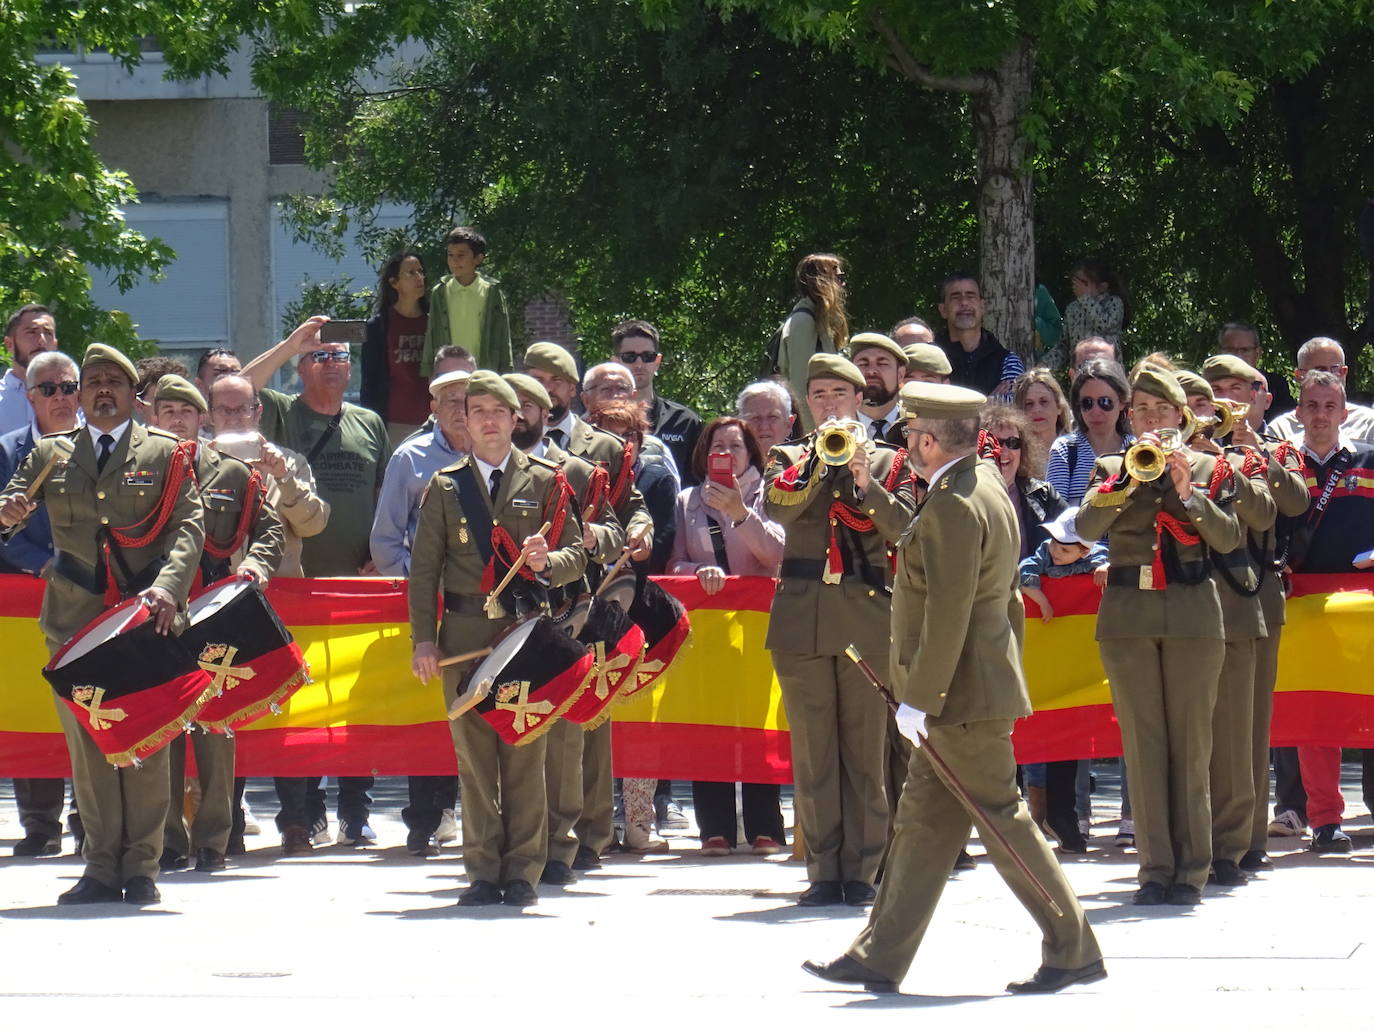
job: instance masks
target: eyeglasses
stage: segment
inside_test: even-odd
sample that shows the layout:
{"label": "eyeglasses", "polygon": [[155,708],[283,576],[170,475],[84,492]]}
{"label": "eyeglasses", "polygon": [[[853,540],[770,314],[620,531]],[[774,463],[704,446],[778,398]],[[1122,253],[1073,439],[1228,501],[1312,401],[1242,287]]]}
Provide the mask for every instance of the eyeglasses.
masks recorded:
{"label": "eyeglasses", "polygon": [[313,362],[321,364],[331,362],[342,364],[347,363],[351,361],[351,354],[347,351],[317,350],[309,353],[309,356]]}
{"label": "eyeglasses", "polygon": [[940,438],[930,431],[920,428],[906,427],[901,430],[902,436],[910,442],[918,435],[923,434],[938,442]]}
{"label": "eyeglasses", "polygon": [[1023,438],[1019,436],[1014,436],[1007,438],[996,437],[999,444],[1003,447],[1012,450],[1020,451],[1023,446]]}
{"label": "eyeglasses", "polygon": [[42,396],[49,398],[55,395],[59,388],[64,396],[71,396],[79,391],[79,384],[74,381],[64,381],[57,383],[46,381],[34,385],[31,389],[39,391]]}
{"label": "eyeglasses", "polygon": [[633,351],[619,353],[617,356],[621,362],[628,365],[633,364],[637,361],[648,364],[653,362],[658,356],[658,352],[652,350],[635,352]]}
{"label": "eyeglasses", "polygon": [[231,418],[248,416],[262,406],[256,403],[251,405],[230,407],[220,406],[212,406],[211,411],[218,416]]}
{"label": "eyeglasses", "polygon": [[1091,411],[1095,403],[1103,412],[1110,412],[1114,410],[1116,406],[1116,400],[1109,396],[1104,396],[1093,398],[1084,396],[1079,398],[1079,409],[1084,413]]}

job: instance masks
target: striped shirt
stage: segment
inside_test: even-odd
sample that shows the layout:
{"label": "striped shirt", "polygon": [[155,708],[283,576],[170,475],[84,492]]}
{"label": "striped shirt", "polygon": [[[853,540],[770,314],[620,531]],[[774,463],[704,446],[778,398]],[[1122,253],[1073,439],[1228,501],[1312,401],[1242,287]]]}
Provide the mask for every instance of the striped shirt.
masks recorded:
{"label": "striped shirt", "polygon": [[[1047,463],[1046,478],[1065,501],[1072,505],[1080,505],[1086,493],[1097,457],[1087,436],[1078,430],[1058,437],[1051,446]],[[1127,446],[1135,440],[1129,433],[1124,439],[1123,446]],[[1074,462],[1070,469],[1070,457]]]}

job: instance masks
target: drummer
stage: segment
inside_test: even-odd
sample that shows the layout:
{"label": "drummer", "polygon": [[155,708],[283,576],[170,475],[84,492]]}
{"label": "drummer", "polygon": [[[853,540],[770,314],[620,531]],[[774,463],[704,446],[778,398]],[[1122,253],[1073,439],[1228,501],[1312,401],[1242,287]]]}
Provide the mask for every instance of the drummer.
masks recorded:
{"label": "drummer", "polygon": [[[205,516],[205,542],[200,564],[203,583],[208,585],[235,572],[265,584],[280,563],[284,548],[284,532],[278,516],[266,498],[266,486],[261,476],[241,461],[200,442],[200,427],[207,413],[207,403],[192,382],[170,373],[157,382],[149,423],[191,443],[195,451],[195,472]],[[201,797],[189,834],[184,814],[186,735],[176,736],[170,747],[170,799],[160,866],[163,871],[184,868],[194,846],[197,872],[223,871],[233,815],[235,741],[230,735],[199,730],[192,735]]]}
{"label": "drummer", "polygon": [[[512,437],[521,406],[514,390],[497,374],[481,369],[468,380],[466,410],[472,453],[436,474],[422,499],[411,557],[409,597],[415,675],[425,682],[440,674],[441,657],[488,647],[513,621],[507,613],[495,618],[487,611],[485,586],[520,553],[538,585],[559,587],[579,579],[587,563],[578,514],[570,503],[556,540],[547,540],[537,531],[563,489],[557,466],[513,448]],[[534,888],[546,861],[548,817],[544,772],[546,736],[517,747],[504,743],[481,716],[472,711],[449,723],[458,760],[463,808],[463,859],[469,883],[457,904],[529,906],[538,899]],[[443,670],[444,699],[451,704],[470,663]],[[504,613],[514,610],[513,591],[502,595]],[[442,590],[445,610],[438,613],[436,601]]]}
{"label": "drummer", "polygon": [[[58,558],[46,589],[39,620],[50,654],[107,608],[107,591],[116,597],[142,596],[160,633],[172,633],[185,606],[204,541],[203,507],[175,436],[132,422],[136,371],[126,356],[105,344],[91,344],[83,359],[79,395],[87,426],[42,438],[0,496],[0,535],[22,525],[40,502],[47,506]],[[62,905],[124,901],[135,905],[160,902],[156,883],[169,795],[168,750],[162,749],[145,758],[140,768],[120,769],[111,766],[67,706],[57,705],[71,759],[74,787],[85,830],[83,875],[57,899]],[[61,456],[45,482],[28,492],[54,455]],[[102,537],[116,561],[107,566]]]}
{"label": "drummer", "polygon": [[[516,393],[521,404],[512,441],[525,452],[559,464],[575,493],[578,510],[589,517],[583,524],[583,542],[591,562],[609,566],[618,559],[625,544],[625,534],[606,496],[610,481],[605,471],[561,448],[545,437],[546,420],[553,401],[541,383],[528,374],[513,373],[503,376]],[[548,856],[540,881],[563,886],[576,882],[572,867],[579,843],[574,829],[582,816],[584,795],[582,770],[584,729],[568,720],[559,720],[549,732],[546,750],[546,785],[549,811]],[[586,589],[585,579],[576,586]]]}

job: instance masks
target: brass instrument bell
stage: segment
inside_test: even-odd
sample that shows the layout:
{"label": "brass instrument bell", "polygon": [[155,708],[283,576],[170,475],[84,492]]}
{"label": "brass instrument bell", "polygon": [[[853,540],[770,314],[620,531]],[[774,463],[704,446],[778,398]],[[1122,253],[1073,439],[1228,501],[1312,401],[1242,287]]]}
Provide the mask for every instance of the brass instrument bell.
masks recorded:
{"label": "brass instrument bell", "polygon": [[848,466],[860,444],[866,439],[862,424],[853,420],[843,420],[831,419],[819,426],[816,433],[815,452],[823,462],[832,466]]}
{"label": "brass instrument bell", "polygon": [[1127,451],[1124,458],[1124,468],[1128,475],[1139,482],[1151,482],[1163,475],[1169,455],[1182,448],[1184,439],[1182,431],[1175,428],[1165,428],[1158,431],[1160,441],[1159,445],[1142,442],[1134,444]]}

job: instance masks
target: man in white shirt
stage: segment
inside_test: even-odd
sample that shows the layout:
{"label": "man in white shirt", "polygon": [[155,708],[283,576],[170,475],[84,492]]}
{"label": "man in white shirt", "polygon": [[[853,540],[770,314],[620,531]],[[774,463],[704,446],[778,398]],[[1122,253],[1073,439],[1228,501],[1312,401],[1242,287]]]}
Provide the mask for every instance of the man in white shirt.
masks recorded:
{"label": "man in white shirt", "polygon": [[29,362],[36,354],[56,350],[58,345],[54,318],[48,308],[40,304],[27,304],[16,310],[7,321],[4,338],[4,345],[10,357],[11,366],[0,381],[0,436],[30,424],[35,416],[29,399],[25,375]]}
{"label": "man in white shirt", "polygon": [[[1298,351],[1295,378],[1300,386],[1307,373],[1314,371],[1326,372],[1336,377],[1345,386],[1348,371],[1342,345],[1330,337],[1315,337],[1305,342]],[[1347,403],[1348,414],[1341,428],[1342,434],[1351,440],[1362,443],[1374,443],[1374,409],[1353,403]],[[1274,417],[1268,424],[1268,432],[1280,438],[1297,442],[1303,439],[1303,431],[1296,410]]]}

